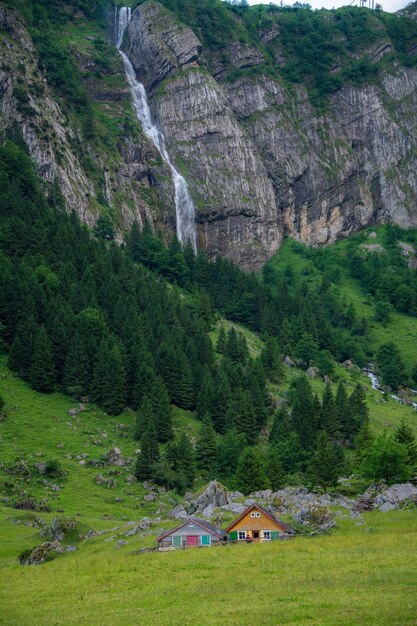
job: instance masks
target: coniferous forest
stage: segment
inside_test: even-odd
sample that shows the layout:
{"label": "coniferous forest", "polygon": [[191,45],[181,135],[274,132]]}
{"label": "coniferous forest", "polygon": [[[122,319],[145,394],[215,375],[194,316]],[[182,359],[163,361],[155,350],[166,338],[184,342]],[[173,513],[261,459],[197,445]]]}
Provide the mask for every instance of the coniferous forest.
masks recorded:
{"label": "coniferous forest", "polygon": [[[116,244],[110,228],[86,229],[74,214],[66,214],[58,185],[53,185],[47,196],[24,148],[8,140],[1,148],[0,315],[2,349],[8,353],[8,366],[37,391],[46,393],[59,389],[79,399],[91,400],[109,414],[118,415],[128,406],[138,414],[135,435],[142,448],[136,467],[137,479],[150,479],[181,493],[193,484],[196,477],[217,478],[248,493],[261,488],[278,488],[292,481],[331,486],[340,475],[356,466],[376,478],[388,478],[386,464],[376,468],[373,456],[382,449],[396,457],[398,467],[392,478],[407,478],[413,470],[415,442],[412,433],[397,432],[395,438],[372,438],[364,389],[360,381],[349,394],[341,380],[335,389],[329,383],[336,363],[348,359],[362,367],[371,355],[366,321],[359,318],[353,306],[338,296],[331,283],[329,262],[321,280],[312,286],[288,269],[278,279],[267,265],[262,277],[245,273],[229,262],[219,258],[212,262],[202,253],[195,255],[190,245],[183,250],[175,238],[168,243],[134,223],[124,246]],[[304,374],[292,380],[284,406],[274,406],[268,386],[283,381],[285,355],[292,355],[303,369],[312,366],[329,381],[319,398]],[[199,439],[192,443],[185,433],[173,434],[172,405],[194,413],[202,423]],[[219,316],[255,331],[265,342],[260,355],[251,356],[244,334],[231,325],[226,331],[221,324],[215,343],[210,335]],[[390,356],[394,343],[381,346],[387,377],[397,375],[391,386],[404,383],[414,374],[403,367],[398,377],[398,353]],[[414,284],[406,295],[407,271],[397,288],[405,295],[397,306],[413,308]],[[372,261],[360,273],[366,285],[372,284]],[[354,273],[362,262],[353,256],[350,261]],[[375,285],[382,302],[391,297]],[[311,252],[316,263],[320,265],[320,253]],[[397,364],[394,372],[389,368],[390,359]]]}

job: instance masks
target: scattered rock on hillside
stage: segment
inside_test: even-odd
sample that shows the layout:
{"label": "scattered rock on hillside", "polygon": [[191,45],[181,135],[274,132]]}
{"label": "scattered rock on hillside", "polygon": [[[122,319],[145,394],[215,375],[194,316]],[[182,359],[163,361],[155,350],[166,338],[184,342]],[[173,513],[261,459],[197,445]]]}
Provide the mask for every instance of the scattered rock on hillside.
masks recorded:
{"label": "scattered rock on hillside", "polygon": [[385,487],[380,492],[376,494],[374,500],[375,506],[379,508],[379,510],[385,511],[399,508],[404,504],[408,502],[415,502],[417,505],[417,488],[410,483],[405,483],[401,484],[395,484],[389,487]]}
{"label": "scattered rock on hillside", "polygon": [[177,519],[185,519],[189,516],[186,510],[183,505],[179,504],[177,504],[171,511],[169,514],[170,517]]}
{"label": "scattered rock on hillside", "polygon": [[286,356],[284,360],[284,364],[288,367],[295,367],[295,363],[290,356]]}
{"label": "scattered rock on hillside", "polygon": [[42,511],[47,512],[51,511],[50,507],[43,502],[39,503],[33,498],[28,498],[18,501],[14,504],[14,508],[20,510]]}
{"label": "scattered rock on hillside", "polygon": [[144,498],[143,498],[145,502],[154,502],[156,500],[156,496],[152,493],[148,494],[145,494]]}
{"label": "scattered rock on hillside", "polygon": [[119,549],[124,546],[128,545],[128,542],[125,540],[121,539],[117,541],[116,548]]}
{"label": "scattered rock on hillside", "polygon": [[36,565],[51,560],[63,552],[64,548],[58,540],[50,542],[45,542],[35,548],[27,550],[21,553],[19,560],[22,565]]}
{"label": "scattered rock on hillside", "polygon": [[123,457],[120,448],[116,447],[112,447],[105,455],[106,463],[110,465],[114,465],[119,467],[123,467],[126,465],[126,461]]}
{"label": "scattered rock on hillside", "polygon": [[55,541],[56,540],[60,542],[71,540],[72,543],[76,543],[83,540],[86,534],[81,525],[77,520],[64,518],[64,517],[57,516],[52,519],[52,522],[41,531],[41,536],[51,541]]}
{"label": "scattered rock on hillside", "polygon": [[314,379],[318,377],[319,377],[320,373],[317,367],[309,366],[306,372],[306,373],[309,378]]}
{"label": "scattered rock on hillside", "polygon": [[103,485],[107,484],[108,480],[101,474],[99,474],[95,476],[95,481],[97,485]]}
{"label": "scattered rock on hillside", "polygon": [[228,491],[222,484],[215,480],[209,483],[204,491],[193,500],[190,501],[188,507],[191,512],[203,513],[211,504],[213,508],[220,507],[230,504],[231,502],[230,496]]}
{"label": "scattered rock on hillside", "polygon": [[302,508],[295,514],[295,520],[302,525],[310,527],[320,532],[324,532],[329,530],[337,525],[332,513],[328,508],[311,505],[310,507]]}

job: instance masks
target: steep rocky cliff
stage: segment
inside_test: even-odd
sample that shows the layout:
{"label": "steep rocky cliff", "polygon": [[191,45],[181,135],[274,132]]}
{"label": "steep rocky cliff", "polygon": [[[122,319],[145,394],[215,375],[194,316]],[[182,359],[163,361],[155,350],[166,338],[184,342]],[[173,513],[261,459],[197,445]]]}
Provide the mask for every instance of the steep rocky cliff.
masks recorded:
{"label": "steep rocky cliff", "polygon": [[[81,112],[78,117],[66,105],[65,98],[60,98],[60,92],[51,88],[48,74],[40,59],[35,45],[24,21],[15,9],[0,6],[0,128],[6,136],[16,138],[16,133],[22,136],[39,172],[50,186],[55,180],[60,184],[68,209],[75,210],[88,225],[95,225],[99,215],[109,214],[116,230],[120,237],[133,220],[166,223],[172,228],[175,223],[175,210],[173,200],[173,190],[169,170],[143,134],[130,105],[130,94],[125,82],[122,64],[112,45],[106,49],[110,55],[104,75],[98,74],[93,55],[94,43],[102,38],[89,36],[83,38],[83,44],[72,49],[74,62],[86,89],[86,101],[92,112],[91,128],[87,134],[82,129],[85,104],[80,107]],[[70,42],[72,33],[66,32]]]}
{"label": "steep rocky cliff", "polygon": [[[353,8],[327,12],[298,11],[269,7],[237,8],[218,2],[183,0],[147,0],[135,8],[122,46],[148,92],[152,114],[165,135],[170,155],[188,183],[195,203],[199,247],[213,257],[219,253],[238,262],[242,267],[257,269],[275,252],[286,234],[309,244],[325,244],[373,223],[393,221],[404,227],[417,226],[417,66],[417,26],[411,19]],[[94,138],[84,134],[77,116],[68,111],[51,83],[27,29],[17,12],[5,7],[0,9],[2,69],[0,76],[0,126],[9,132],[16,121],[43,177],[49,182],[59,179],[69,208],[75,208],[87,223],[94,224],[99,214],[108,213],[121,236],[134,218],[173,231],[175,222],[174,195],[170,172],[141,131],[133,112],[120,58],[110,44],[111,32],[89,33],[88,18],[79,10],[63,34],[92,107],[92,116],[99,131]],[[109,25],[112,19],[111,1],[103,0]],[[315,49],[314,38],[319,30],[323,39]],[[97,59],[97,49],[106,57],[104,63]]]}
{"label": "steep rocky cliff", "polygon": [[[218,55],[206,51],[196,35],[163,6],[153,0],[148,0],[134,11],[124,46],[138,74],[150,93],[152,110],[167,138],[171,153],[187,177],[196,203],[200,244],[213,255],[219,253],[232,258],[245,267],[257,267],[276,250],[284,234],[311,244],[325,244],[369,224],[393,221],[404,227],[417,226],[417,69],[394,62],[389,69],[380,68],[377,81],[360,86],[346,84],[330,95],[325,112],[314,107],[303,84],[290,90],[283,82],[262,72],[233,75],[231,70],[259,66],[263,60],[262,51],[255,46],[232,41],[222,55],[226,60],[221,68]],[[393,46],[385,30],[379,40],[361,51],[361,57],[378,61],[392,52]],[[260,40],[277,38],[278,30],[259,33]]]}

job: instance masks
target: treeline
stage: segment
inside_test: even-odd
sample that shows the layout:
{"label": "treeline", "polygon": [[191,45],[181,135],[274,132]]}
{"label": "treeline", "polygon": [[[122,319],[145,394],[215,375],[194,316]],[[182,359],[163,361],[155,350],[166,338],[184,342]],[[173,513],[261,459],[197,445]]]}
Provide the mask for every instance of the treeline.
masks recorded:
{"label": "treeline", "polygon": [[136,222],[128,239],[127,246],[134,260],[155,271],[188,291],[203,293],[206,305],[219,311],[229,320],[243,324],[266,339],[272,337],[278,340],[281,353],[295,356],[305,363],[317,366],[323,374],[332,374],[332,359],[340,362],[351,358],[360,365],[365,365],[370,354],[366,321],[358,317],[352,305],[347,303],[338,296],[327,276],[317,285],[310,285],[296,277],[289,267],[282,277],[271,276],[269,267],[265,266],[262,283],[256,275],[245,273],[232,263],[219,257],[212,263],[202,251],[195,257],[190,245],[183,250],[175,239],[167,248],[161,238],[154,237],[148,228],[141,233]]}
{"label": "treeline", "polygon": [[[141,454],[138,458],[135,471],[138,480],[150,479],[167,488],[173,488],[182,493],[193,486],[197,474],[206,479],[217,478],[229,487],[242,491],[245,495],[261,489],[278,490],[289,484],[305,484],[327,488],[337,485],[339,477],[354,472],[375,481],[384,480],[391,482],[409,480],[417,469],[417,444],[412,429],[403,422],[392,436],[384,435],[376,438],[371,433],[364,389],[360,384],[349,394],[341,381],[335,395],[327,384],[321,398],[314,395],[306,377],[302,376],[294,381],[291,387],[288,404],[277,410],[269,437],[269,445],[248,446],[246,435],[231,426],[222,437],[218,435],[208,414],[204,415],[202,427],[194,449],[189,438],[183,433],[173,442],[168,443],[164,453],[160,455],[155,428],[148,428],[142,440]],[[351,452],[345,456],[347,448]]]}

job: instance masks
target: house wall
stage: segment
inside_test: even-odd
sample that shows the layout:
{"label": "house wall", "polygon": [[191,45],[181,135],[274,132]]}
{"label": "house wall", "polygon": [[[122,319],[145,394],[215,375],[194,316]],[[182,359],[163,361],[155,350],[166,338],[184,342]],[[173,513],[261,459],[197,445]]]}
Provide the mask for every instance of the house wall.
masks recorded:
{"label": "house wall", "polygon": [[[246,530],[277,530],[280,532],[286,532],[284,528],[277,522],[274,521],[269,517],[262,512],[255,509],[255,511],[248,512],[245,517],[244,517],[229,530],[229,533],[233,531]],[[261,517],[251,517],[251,512],[259,512]]]}

